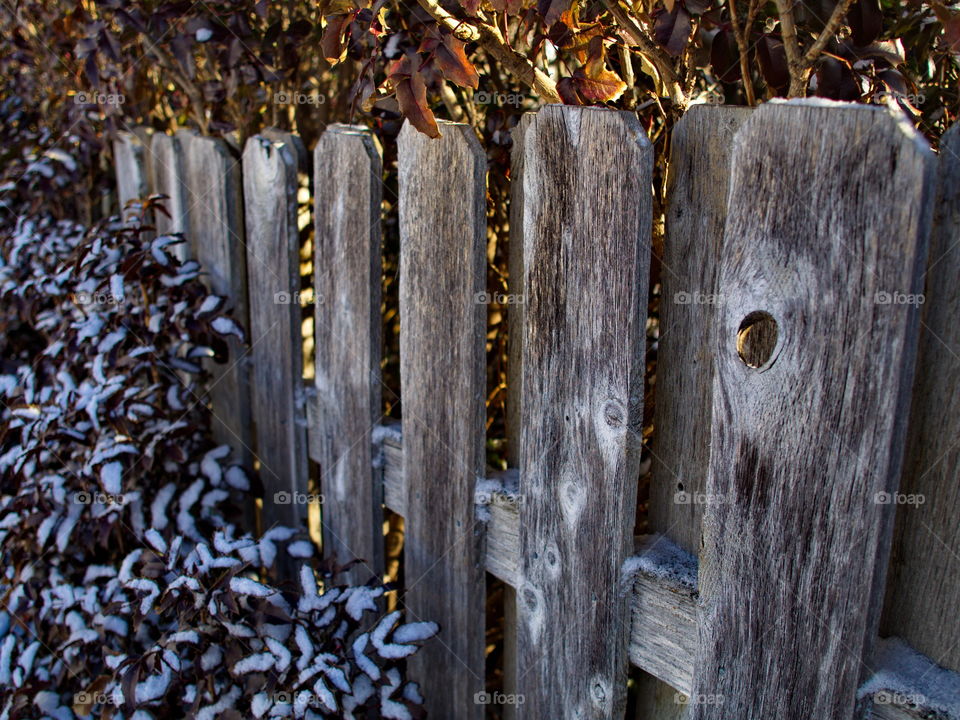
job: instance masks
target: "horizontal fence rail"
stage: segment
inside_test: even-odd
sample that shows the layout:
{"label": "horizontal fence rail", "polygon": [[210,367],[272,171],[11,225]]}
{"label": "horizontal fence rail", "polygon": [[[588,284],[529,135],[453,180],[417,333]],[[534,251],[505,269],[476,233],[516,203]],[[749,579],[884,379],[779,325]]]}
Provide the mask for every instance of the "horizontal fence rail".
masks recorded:
{"label": "horizontal fence rail", "polygon": [[[652,245],[652,148],[633,114],[553,105],[522,118],[514,132],[509,283],[524,302],[508,306],[507,471],[484,468],[486,306],[475,299],[486,289],[486,158],[470,127],[446,122],[438,141],[405,127],[398,142],[402,422],[384,419],[381,408],[382,153],[363,128],[331,125],[308,155],[297,137],[272,129],[250,139],[242,152],[193,133],[125,132],[115,142],[118,195],[124,203],[157,191],[171,198],[156,232],[187,232],[182,258],[201,261],[212,289],[226,297],[250,336],[232,343],[227,364],[215,364],[210,399],[218,437],[257,461],[265,490],[261,523],[304,523],[311,490],[321,493],[324,552],[339,564],[362,558],[347,574],[356,583],[384,574],[383,511],[405,518],[404,608],[411,618],[438,621],[443,630],[410,664],[433,718],[482,718],[485,713],[485,572],[506,583],[503,689],[524,703],[503,707],[506,718],[624,718],[629,663],[645,672],[636,689],[637,720],[960,718],[960,622],[952,605],[960,586],[960,532],[957,523],[960,334],[956,331],[960,148],[956,127],[944,138],[940,159],[891,109],[796,100],[749,109],[697,106],[673,130],[666,191],[666,239],[662,256],[649,534],[633,537],[646,362],[648,279]],[[302,223],[298,217],[298,172],[312,175],[313,379],[304,382],[301,355]],[[316,463],[319,488],[310,483],[308,459]]]}

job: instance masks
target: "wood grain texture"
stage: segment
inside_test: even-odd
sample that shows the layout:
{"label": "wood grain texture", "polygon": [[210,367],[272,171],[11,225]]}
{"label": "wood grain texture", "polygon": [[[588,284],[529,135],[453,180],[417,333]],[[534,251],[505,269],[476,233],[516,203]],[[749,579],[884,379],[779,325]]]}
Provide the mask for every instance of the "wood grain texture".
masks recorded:
{"label": "wood grain texture", "polygon": [[957,611],[957,593],[960,586],[960,523],[956,520],[960,501],[960,381],[960,326],[956,323],[960,307],[960,246],[956,245],[960,227],[960,127],[954,126],[943,136],[939,161],[939,192],[924,289],[923,321],[910,427],[910,439],[898,497],[905,502],[897,506],[897,523],[883,627],[884,635],[898,635],[943,666],[960,672],[960,615]]}
{"label": "wood grain texture", "polygon": [[383,573],[382,488],[381,470],[373,467],[372,429],[381,415],[380,359],[381,355],[381,232],[380,225],[382,177],[380,152],[368,130],[351,126],[331,125],[314,148],[315,219],[314,291],[315,295],[315,381],[320,410],[315,431],[319,441],[317,458],[324,501],[322,520],[325,555],[343,564],[358,558],[364,560],[345,575],[351,582],[364,582]]}
{"label": "wood grain texture", "polygon": [[[522,294],[524,263],[523,223],[524,209],[523,179],[524,173],[524,140],[527,130],[535,117],[536,113],[525,113],[511,132],[512,139],[510,181],[510,230],[508,250],[508,289],[511,294]],[[507,441],[507,462],[513,467],[519,467],[519,452],[521,429],[521,396],[523,345],[523,302],[517,302],[507,306],[508,337],[507,388],[505,425]]]}
{"label": "wood grain texture", "polygon": [[521,459],[522,518],[520,536],[522,579],[517,592],[519,693],[525,696],[524,716],[548,718],[621,718],[625,709],[628,629],[626,595],[618,590],[621,565],[631,550],[641,436],[646,305],[650,247],[652,149],[635,116],[601,109],[548,106],[539,111],[524,137],[524,314]]}
{"label": "wood grain texture", "polygon": [[440,634],[409,661],[412,678],[430,686],[426,706],[431,717],[481,719],[485,705],[474,702],[474,696],[484,688],[484,623],[483,524],[475,515],[474,494],[477,480],[483,476],[485,447],[485,356],[486,306],[476,299],[485,289],[485,156],[470,126],[448,123],[441,124],[442,138],[431,140],[405,123],[399,138],[400,284],[400,356],[404,450],[404,473],[407,496],[405,551],[405,600],[410,620],[427,619],[440,623]]}
{"label": "wood grain texture", "polygon": [[[919,317],[914,306],[879,303],[878,292],[918,293],[930,222],[932,153],[919,136],[888,109],[804,101],[761,105],[737,134],[718,287],[725,297],[718,317],[710,467],[700,569],[699,642],[693,696],[714,699],[690,705],[693,720],[848,718],[876,631],[893,514],[891,505],[876,502],[876,495],[896,486],[900,470]],[[777,341],[767,362],[755,369],[738,356],[738,334],[745,319],[758,310],[771,314],[778,326]]]}
{"label": "wood grain texture", "polygon": [[403,461],[403,454],[402,445],[388,438],[383,441],[381,448],[382,465],[384,488],[384,502],[385,506],[401,516],[406,516],[406,502],[407,494],[404,484]]}
{"label": "wood grain texture", "polygon": [[[255,420],[255,452],[260,464],[260,477],[264,487],[262,524],[265,530],[279,524],[301,529],[307,514],[308,475],[304,410],[297,403],[302,381],[299,239],[297,224],[297,162],[292,140],[276,135],[271,139],[256,134],[246,142],[242,158],[247,241],[246,250],[249,309],[251,411]],[[289,562],[280,565],[281,574],[290,569]]]}
{"label": "wood grain texture", "polygon": [[113,145],[119,209],[122,212],[127,202],[148,196],[147,158],[144,146],[137,134],[130,130],[119,131]]}
{"label": "wood grain texture", "polygon": [[630,661],[657,679],[641,690],[640,698],[645,706],[638,709],[638,716],[651,718],[684,716],[685,708],[678,708],[673,692],[667,692],[659,685],[664,684],[689,696],[692,684],[693,662],[697,645],[696,605],[697,601],[696,581],[697,565],[696,557],[691,555],[661,534],[641,536],[631,561],[638,566],[632,577],[630,654]]}
{"label": "wood grain texture", "polygon": [[[175,135],[158,132],[152,136],[150,143],[150,192],[168,196],[164,204],[167,214],[155,212],[155,224],[158,235],[186,233],[188,229],[187,208],[187,193],[183,165],[183,157],[180,139]],[[188,245],[189,237],[188,241],[174,246],[174,252],[182,262],[192,255]]]}
{"label": "wood grain texture", "polygon": [[[708,464],[713,373],[713,337],[714,319],[720,299],[716,285],[718,260],[721,255],[733,136],[751,113],[751,108],[700,105],[690,108],[672,130],[667,183],[666,234],[662,262],[654,426],[648,522],[651,531],[665,533],[686,551],[699,554]],[[685,718],[688,706],[676,704],[675,691],[655,681],[638,685],[638,718],[645,720],[675,720]]]}
{"label": "wood grain texture", "polygon": [[716,273],[721,254],[734,133],[751,114],[751,108],[698,105],[687,111],[672,131],[667,191],[666,234],[662,264],[662,292],[657,371],[649,519],[651,531],[664,533],[686,551],[698,554],[709,456],[710,417],[713,377],[713,326],[719,302]]}
{"label": "wood grain texture", "polygon": [[[523,272],[523,192],[524,136],[536,113],[525,113],[511,132],[510,206],[508,252],[508,290],[510,294],[522,294]],[[518,468],[521,430],[521,405],[523,318],[523,302],[514,302],[507,307],[508,348],[505,427],[506,439],[506,460],[512,468]],[[497,569],[508,574],[513,579],[504,589],[503,650],[503,692],[507,695],[517,695],[517,629],[516,564],[510,567]],[[519,708],[518,704],[504,704],[503,709],[503,720],[515,720]],[[494,554],[489,547],[492,536],[488,533],[488,557]],[[497,512],[500,508],[493,506],[490,511]],[[494,572],[498,578],[504,576]]]}
{"label": "wood grain texture", "polygon": [[[178,131],[177,136],[183,147],[187,209],[191,246],[206,275],[205,280],[214,293],[225,296],[235,319],[246,328],[248,324],[246,257],[241,170],[240,160],[232,156],[223,140],[202,136],[192,131]],[[229,356],[225,363],[208,363],[212,375],[210,395],[213,418],[213,434],[216,442],[231,445],[246,464],[252,461],[252,433],[251,426],[248,347],[232,337],[229,342]]]}

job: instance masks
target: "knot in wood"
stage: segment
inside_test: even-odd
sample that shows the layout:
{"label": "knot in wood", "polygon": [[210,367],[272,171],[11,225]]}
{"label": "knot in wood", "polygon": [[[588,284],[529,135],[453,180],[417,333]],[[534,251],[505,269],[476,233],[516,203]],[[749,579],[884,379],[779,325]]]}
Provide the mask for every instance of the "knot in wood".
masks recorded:
{"label": "knot in wood", "polygon": [[524,590],[523,594],[523,598],[529,610],[534,611],[537,609],[537,597],[536,593],[532,590],[528,588]]}
{"label": "knot in wood", "polygon": [[603,682],[595,679],[591,688],[591,693],[592,699],[595,705],[602,708],[606,706],[608,700],[609,694]]}
{"label": "knot in wood", "polygon": [[626,410],[622,403],[616,400],[608,400],[603,407],[603,416],[607,425],[614,428],[620,428],[625,424],[626,416]]}

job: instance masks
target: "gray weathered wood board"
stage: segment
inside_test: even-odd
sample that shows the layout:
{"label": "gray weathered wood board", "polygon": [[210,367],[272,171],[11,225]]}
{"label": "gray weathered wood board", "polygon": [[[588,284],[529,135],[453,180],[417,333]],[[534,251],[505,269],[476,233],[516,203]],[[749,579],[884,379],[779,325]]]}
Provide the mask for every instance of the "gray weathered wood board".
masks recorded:
{"label": "gray weathered wood board", "polygon": [[[661,535],[642,536],[635,549],[635,558],[645,558],[645,564],[634,574],[630,610],[631,620],[630,661],[655,678],[655,682],[641,686],[640,700],[645,704],[645,716],[651,718],[681,716],[685,713],[676,707],[674,692],[678,690],[689,696],[692,683],[692,660],[695,655],[698,637],[696,622],[696,559]],[[666,685],[673,689],[671,693],[659,685]]]}
{"label": "gray weathered wood board", "polygon": [[520,539],[522,578],[517,591],[519,693],[525,696],[523,715],[546,718],[610,718],[624,715],[628,632],[626,595],[618,590],[621,566],[631,549],[641,437],[646,307],[650,249],[652,148],[635,115],[552,105],[539,110],[524,137],[523,202],[524,311],[520,467],[521,518]]}
{"label": "gray weathered wood board", "polygon": [[[536,113],[525,113],[511,132],[513,145],[511,149],[509,238],[508,253],[508,288],[510,294],[522,295],[524,262],[523,251],[523,211],[524,137]],[[505,430],[507,442],[507,460],[511,467],[518,467],[521,429],[521,396],[523,345],[523,302],[515,302],[507,306],[508,348]]]}
{"label": "gray weathered wood board", "polygon": [[751,114],[751,108],[698,105],[690,109],[672,129],[667,190],[666,233],[661,274],[662,292],[660,313],[649,520],[651,531],[664,533],[686,551],[698,554],[709,456],[710,415],[713,374],[713,324],[721,299],[716,286],[716,271],[721,254],[734,133]]}
{"label": "gray weathered wood board", "polygon": [[[180,139],[175,135],[158,132],[152,136],[150,143],[150,192],[165,195],[169,198],[163,203],[167,214],[155,211],[155,227],[158,235],[186,233],[188,229],[186,189],[183,165],[183,156]],[[174,251],[179,259],[185,260],[192,255],[187,242],[174,246]]]}
{"label": "gray weathered wood board", "polygon": [[[536,114],[525,112],[511,132],[513,145],[511,151],[509,236],[508,247],[508,290],[511,295],[522,295],[523,269],[523,199],[524,135]],[[518,468],[521,427],[521,404],[523,317],[523,301],[515,302],[507,306],[508,349],[505,428],[506,436],[506,458],[511,467]],[[515,581],[504,587],[503,652],[503,692],[507,695],[516,695],[517,671],[517,635],[516,594]],[[518,704],[504,704],[503,709],[503,720],[515,720],[519,708]],[[508,571],[513,577],[517,571],[514,565]],[[491,513],[500,511],[495,503],[491,508]],[[488,534],[488,543],[495,538]]]}
{"label": "gray weathered wood board", "polygon": [[146,197],[148,193],[147,157],[143,143],[136,133],[128,130],[119,131],[113,145],[119,207],[122,214],[125,204],[131,200]]}
{"label": "gray weathered wood board", "polygon": [[[817,102],[761,105],[737,133],[718,287],[725,297],[718,316],[710,466],[700,568],[699,642],[693,696],[715,699],[690,705],[693,720],[850,718],[864,658],[876,633],[893,514],[891,505],[876,502],[875,495],[895,488],[900,471],[919,320],[914,306],[878,303],[879,293],[917,293],[930,223],[932,153],[910,127],[888,109]],[[748,367],[737,352],[744,321],[757,312],[767,312],[777,323],[777,339],[767,360]],[[743,343],[744,354],[752,357],[751,342]]]}
{"label": "gray weathered wood board", "polygon": [[251,411],[255,419],[255,452],[260,465],[259,474],[264,487],[262,522],[264,530],[279,524],[302,528],[307,514],[307,463],[305,410],[296,402],[302,383],[301,326],[299,256],[296,195],[297,185],[297,162],[292,140],[275,135],[272,139],[257,134],[247,140],[242,157],[246,227],[246,261],[249,309]]}
{"label": "gray weathered wood board", "polygon": [[262,130],[260,134],[270,140],[279,141],[289,144],[297,164],[297,170],[298,174],[309,174],[311,157],[303,141],[299,136],[288,131],[273,127],[269,127]]}
{"label": "gray weathered wood board", "polygon": [[344,578],[362,583],[383,572],[382,496],[380,470],[373,467],[372,430],[381,415],[381,246],[380,223],[382,185],[380,152],[368,131],[355,127],[332,124],[321,137],[314,150],[315,217],[314,270],[315,325],[315,376],[319,413],[314,431],[319,442],[318,462],[324,503],[322,515],[325,555],[342,565],[355,559],[363,559]]}
{"label": "gray weathered wood board", "polygon": [[484,621],[483,528],[475,513],[474,496],[477,479],[483,476],[485,441],[485,356],[486,306],[476,300],[486,287],[485,155],[470,126],[443,123],[441,139],[432,140],[405,124],[399,138],[400,282],[400,355],[406,500],[405,573],[405,602],[410,620],[429,619],[441,624],[440,634],[408,662],[413,678],[430,685],[426,708],[432,717],[482,718],[485,705],[474,702],[474,695],[484,688]]}
{"label": "gray weathered wood board", "polygon": [[[718,303],[723,301],[716,287],[716,268],[722,245],[733,135],[751,113],[751,108],[700,105],[690,108],[672,130],[667,184],[666,233],[662,262],[654,426],[648,519],[651,531],[664,533],[690,553],[699,553],[708,463],[713,375],[713,326]],[[675,690],[662,687],[659,681],[641,682],[638,689],[638,718],[645,720],[672,720],[685,717],[688,706],[675,703]]]}
{"label": "gray weathered wood board", "polygon": [[910,438],[900,489],[897,522],[883,627],[884,634],[899,636],[943,666],[960,672],[960,618],[957,595],[960,584],[960,523],[956,517],[960,503],[960,381],[960,326],[957,322],[960,305],[960,248],[956,243],[960,233],[960,126],[953,126],[942,139],[939,163],[939,191],[925,282],[920,347],[910,426]]}
{"label": "gray weathered wood board", "polygon": [[[183,148],[191,247],[205,274],[204,278],[212,291],[227,298],[227,307],[233,309],[233,316],[247,329],[248,323],[245,240],[241,170],[240,160],[232,156],[223,140],[203,136],[191,131],[181,131],[176,134]],[[230,337],[227,363],[208,363],[213,376],[210,387],[214,439],[219,443],[230,444],[246,463],[252,461],[248,346]],[[251,342],[256,342],[257,338],[247,338]]]}

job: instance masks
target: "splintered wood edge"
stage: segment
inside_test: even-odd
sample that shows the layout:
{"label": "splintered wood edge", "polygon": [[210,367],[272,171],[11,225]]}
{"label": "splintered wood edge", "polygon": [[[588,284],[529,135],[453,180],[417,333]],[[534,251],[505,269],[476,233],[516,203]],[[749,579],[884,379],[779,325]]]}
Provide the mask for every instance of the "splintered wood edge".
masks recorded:
{"label": "splintered wood edge", "polygon": [[[630,602],[631,625],[629,651],[630,662],[688,697],[691,690],[697,635],[696,559],[661,535],[647,535],[637,538],[634,554],[624,565],[621,591],[633,593]],[[934,662],[895,639],[879,641],[870,678],[861,686],[860,698],[872,700],[869,720],[960,720],[960,674],[938,667]],[[518,582],[520,507],[522,496],[515,494],[516,470],[509,470],[479,481],[490,488],[484,498],[486,525],[485,570],[514,588]],[[406,494],[403,485],[403,456],[400,424],[394,421],[374,428],[374,462],[383,468],[385,507],[402,516],[406,513]],[[316,410],[315,394],[307,390],[309,427],[313,429]],[[936,682],[918,683],[928,673]]]}

